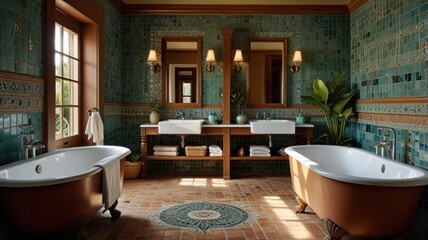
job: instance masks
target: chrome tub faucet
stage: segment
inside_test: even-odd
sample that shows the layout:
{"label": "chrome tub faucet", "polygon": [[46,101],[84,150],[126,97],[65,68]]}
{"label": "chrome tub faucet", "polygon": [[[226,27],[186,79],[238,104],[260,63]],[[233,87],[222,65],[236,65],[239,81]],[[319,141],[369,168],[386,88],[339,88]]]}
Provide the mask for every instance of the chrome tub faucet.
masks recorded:
{"label": "chrome tub faucet", "polygon": [[[387,149],[388,150],[390,150],[390,156],[392,160],[396,160],[396,135],[394,129],[386,127],[379,127],[378,130],[378,134],[382,136],[382,140],[374,143],[376,154],[377,155],[382,155],[380,156],[385,157]],[[390,135],[389,133],[391,133],[391,137]],[[390,136],[390,141],[389,139]],[[380,154],[379,153],[380,150]]]}
{"label": "chrome tub faucet", "polygon": [[30,154],[31,152],[31,157],[35,157],[37,154],[37,150],[40,149],[44,149],[47,147],[46,146],[43,142],[38,140],[34,140],[34,137],[35,133],[33,129],[32,130],[33,126],[31,123],[31,119],[29,119],[29,123],[27,124],[23,124],[19,125],[19,126],[21,130],[21,146],[22,158],[20,159],[26,159],[30,158]]}

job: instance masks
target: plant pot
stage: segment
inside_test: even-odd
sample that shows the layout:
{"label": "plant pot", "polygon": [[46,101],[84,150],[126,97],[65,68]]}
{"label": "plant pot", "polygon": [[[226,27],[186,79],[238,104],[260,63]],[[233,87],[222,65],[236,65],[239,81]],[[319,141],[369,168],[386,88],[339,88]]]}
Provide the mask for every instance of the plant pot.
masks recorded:
{"label": "plant pot", "polygon": [[248,119],[247,120],[247,116],[244,114],[242,113],[236,116],[236,123],[239,124],[246,124]]}
{"label": "plant pot", "polygon": [[157,124],[159,122],[160,118],[160,114],[156,111],[152,111],[150,114],[150,123],[155,124]]}
{"label": "plant pot", "polygon": [[141,168],[141,162],[131,162],[127,161],[126,160],[125,165],[124,179],[135,179],[139,177],[140,176]]}

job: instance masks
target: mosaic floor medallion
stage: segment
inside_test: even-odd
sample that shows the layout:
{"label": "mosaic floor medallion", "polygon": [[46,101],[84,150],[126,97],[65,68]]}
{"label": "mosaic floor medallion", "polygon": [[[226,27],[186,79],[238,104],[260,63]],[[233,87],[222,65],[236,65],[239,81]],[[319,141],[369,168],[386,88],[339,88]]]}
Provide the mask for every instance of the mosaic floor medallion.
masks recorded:
{"label": "mosaic floor medallion", "polygon": [[194,203],[190,203],[172,206],[162,211],[159,217],[161,221],[167,224],[179,227],[198,229],[205,233],[210,229],[231,227],[243,223],[248,219],[249,215],[246,211],[238,207],[230,205],[206,202],[196,202]]}

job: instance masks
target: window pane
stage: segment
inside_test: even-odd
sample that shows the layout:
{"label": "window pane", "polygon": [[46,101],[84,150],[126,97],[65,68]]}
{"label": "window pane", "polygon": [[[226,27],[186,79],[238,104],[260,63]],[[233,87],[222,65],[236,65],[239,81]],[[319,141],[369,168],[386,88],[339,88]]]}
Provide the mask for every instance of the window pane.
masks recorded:
{"label": "window pane", "polygon": [[69,88],[70,96],[70,105],[78,105],[78,83],[74,82],[70,82],[70,90]]}
{"label": "window pane", "polygon": [[69,41],[70,39],[69,34],[69,30],[65,28],[63,30],[63,51],[61,51],[65,54],[69,55],[69,49],[70,51],[69,45],[70,45]]}
{"label": "window pane", "polygon": [[63,135],[64,137],[76,135],[78,134],[78,126],[79,128],[78,121],[78,108],[76,107],[64,107],[63,110]]}
{"label": "window pane", "polygon": [[71,31],[72,35],[69,37],[71,37],[70,42],[70,55],[73,57],[77,58],[79,57],[78,54],[78,40],[79,42],[78,35],[76,33],[72,32]]}
{"label": "window pane", "polygon": [[191,103],[191,97],[183,97],[183,103]]}
{"label": "window pane", "polygon": [[186,96],[191,96],[191,83],[183,83],[183,95]]}
{"label": "window pane", "polygon": [[55,76],[63,77],[62,76],[62,59],[60,54],[56,53],[55,54]]}
{"label": "window pane", "polygon": [[56,128],[55,135],[55,139],[57,140],[62,138],[62,133],[61,135],[62,129],[62,122],[59,120],[62,119],[62,108],[55,108],[55,130]]}
{"label": "window pane", "polygon": [[70,81],[68,81],[64,80],[63,83],[63,102],[64,100],[63,104],[66,105],[70,105]]}
{"label": "window pane", "polygon": [[69,57],[63,56],[63,77],[66,78],[70,78],[70,70],[69,72],[70,65],[70,61]]}
{"label": "window pane", "polygon": [[57,105],[61,105],[62,103],[62,80],[60,79],[56,79],[56,83],[55,96],[55,104]]}
{"label": "window pane", "polygon": [[61,51],[61,34],[62,26],[60,24],[56,23],[55,26],[55,50],[57,51]]}
{"label": "window pane", "polygon": [[79,65],[78,61],[73,59],[68,59],[70,60],[70,64],[69,69],[70,79],[77,80],[78,80],[79,76],[78,77],[79,69]]}

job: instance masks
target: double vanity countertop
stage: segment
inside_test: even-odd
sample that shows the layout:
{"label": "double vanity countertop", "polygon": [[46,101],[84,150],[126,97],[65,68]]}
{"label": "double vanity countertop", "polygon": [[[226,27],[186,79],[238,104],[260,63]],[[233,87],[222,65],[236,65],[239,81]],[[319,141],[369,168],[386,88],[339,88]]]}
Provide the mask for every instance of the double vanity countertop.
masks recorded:
{"label": "double vanity countertop", "polygon": [[[250,128],[250,124],[249,123],[245,124],[215,124],[205,123],[201,125],[204,129],[205,127],[212,128]],[[158,124],[145,123],[140,125],[141,128],[154,127],[158,127]],[[301,127],[312,128],[315,126],[312,124],[297,124],[296,122],[295,127]]]}

